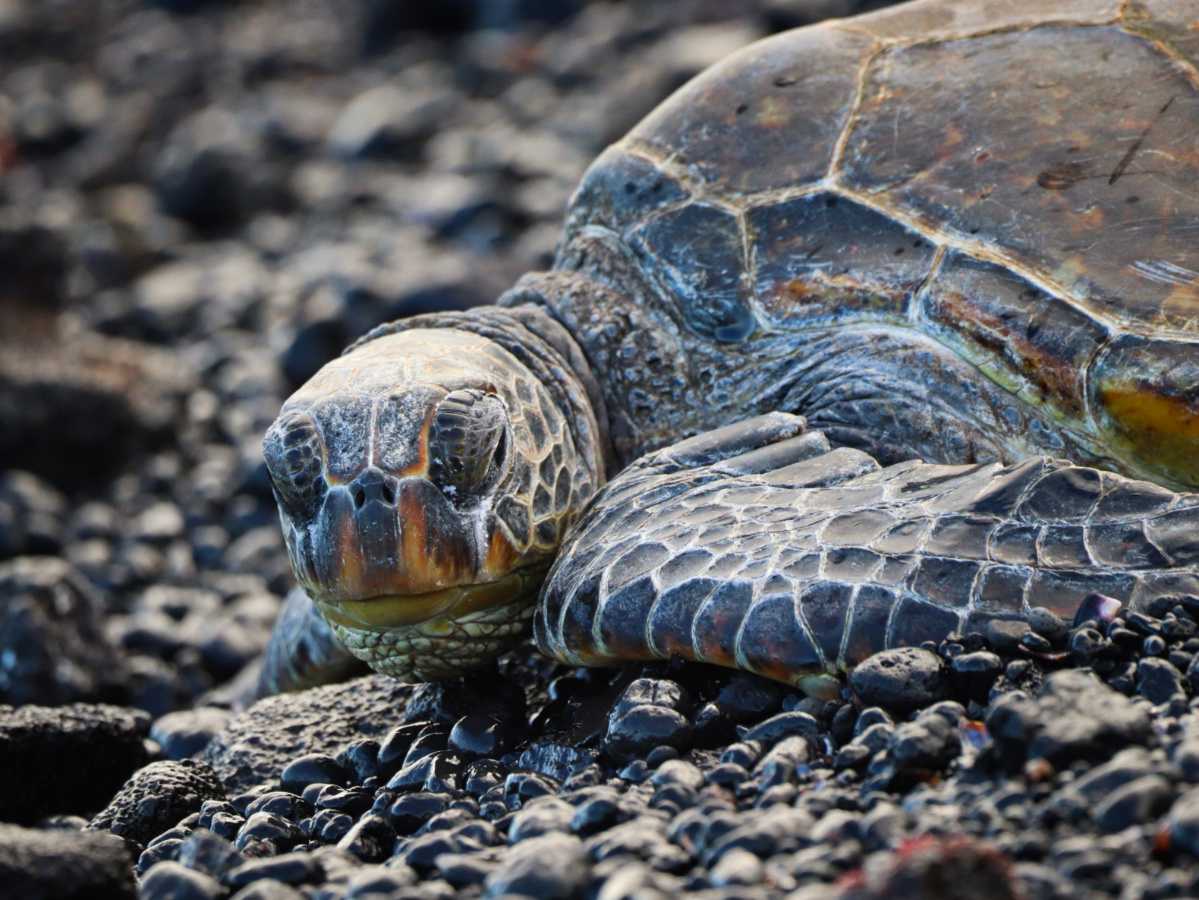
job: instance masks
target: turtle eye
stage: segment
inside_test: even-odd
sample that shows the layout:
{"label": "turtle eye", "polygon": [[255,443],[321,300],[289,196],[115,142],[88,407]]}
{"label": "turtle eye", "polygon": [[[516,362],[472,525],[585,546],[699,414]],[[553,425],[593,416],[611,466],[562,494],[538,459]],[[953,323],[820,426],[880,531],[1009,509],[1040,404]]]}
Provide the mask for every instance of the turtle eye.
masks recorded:
{"label": "turtle eye", "polygon": [[285,413],[275,421],[264,437],[263,455],[277,500],[286,513],[296,518],[305,519],[314,515],[328,489],[322,476],[323,452],[314,421],[305,413]]}
{"label": "turtle eye", "polygon": [[473,389],[452,391],[439,405],[433,417],[429,434],[430,476],[453,501],[460,502],[468,498],[480,496],[497,483],[506,464],[509,426],[507,413],[502,401],[496,395]]}

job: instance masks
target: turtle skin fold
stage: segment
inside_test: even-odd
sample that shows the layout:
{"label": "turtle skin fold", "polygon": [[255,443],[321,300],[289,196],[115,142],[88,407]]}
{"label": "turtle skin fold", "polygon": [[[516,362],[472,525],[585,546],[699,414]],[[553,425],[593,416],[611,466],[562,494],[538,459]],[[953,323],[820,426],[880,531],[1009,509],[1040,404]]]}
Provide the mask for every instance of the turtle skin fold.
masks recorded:
{"label": "turtle skin fold", "polygon": [[682,658],[741,668],[824,695],[837,683],[831,677],[883,649],[942,640],[948,633],[978,631],[992,618],[1026,617],[1037,606],[1071,619],[1087,594],[1102,593],[1138,609],[1160,596],[1199,592],[1198,494],[1172,492],[1155,485],[1041,456],[1008,467],[998,463],[950,466],[910,461],[883,467],[862,451],[832,447],[821,432],[801,433],[802,418],[775,413],[717,430],[639,459],[602,489],[563,548],[546,581],[533,624],[541,651],[573,665],[614,665],[629,659]]}

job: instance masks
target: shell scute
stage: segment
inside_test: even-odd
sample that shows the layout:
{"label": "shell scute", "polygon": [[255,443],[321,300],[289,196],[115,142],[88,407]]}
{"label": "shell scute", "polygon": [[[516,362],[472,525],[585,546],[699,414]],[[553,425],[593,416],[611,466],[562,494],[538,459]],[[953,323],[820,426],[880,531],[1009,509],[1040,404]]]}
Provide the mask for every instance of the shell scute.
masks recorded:
{"label": "shell scute", "polygon": [[1175,59],[1149,40],[1115,26],[1047,26],[1033,30],[993,33],[963,40],[891,48],[876,58],[867,77],[858,113],[847,141],[841,182],[933,230],[948,231],[983,256],[1043,274],[1065,291],[1096,306],[1101,313],[1166,327],[1191,328],[1199,322],[1199,153],[1193,134],[1199,115],[1199,86]]}
{"label": "shell scute", "polygon": [[1050,405],[1059,416],[1078,418],[1086,414],[1085,365],[1110,336],[1108,328],[1073,303],[1049,293],[1002,266],[950,252],[922,297],[922,314],[931,333],[1017,395],[1036,406]]}
{"label": "shell scute", "polygon": [[751,240],[755,292],[766,317],[776,322],[789,320],[812,324],[850,320],[864,316],[897,320],[907,319],[911,296],[932,268],[936,246],[888,216],[826,191],[753,208],[746,212],[747,229]]}
{"label": "shell scute", "polygon": [[581,225],[600,225],[621,233],[661,206],[687,199],[688,190],[677,178],[649,159],[610,146],[589,167],[575,193],[566,225],[568,234]]}
{"label": "shell scute", "polygon": [[626,145],[684,166],[711,192],[733,195],[812,183],[823,176],[832,161],[839,136],[855,98],[858,69],[875,42],[869,36],[832,29],[806,29],[757,42],[702,73],[651,113],[625,139]]}
{"label": "shell scute", "polygon": [[[879,11],[845,23],[841,26],[864,31],[882,39],[894,40],[916,35],[944,40],[962,38],[973,33],[1030,26],[1050,22],[1062,23],[1097,24],[1112,21],[1119,16],[1124,0],[1007,0],[999,4],[989,0],[958,0],[948,3],[937,0],[910,3]],[[1175,0],[1161,0],[1169,4]]]}
{"label": "shell scute", "polygon": [[697,333],[704,337],[727,343],[743,342],[756,328],[756,318],[749,304],[740,224],[737,216],[725,210],[699,203],[693,203],[654,217],[634,231],[632,241],[635,248],[649,257],[652,266],[669,284],[669,294],[678,299],[682,316]]}

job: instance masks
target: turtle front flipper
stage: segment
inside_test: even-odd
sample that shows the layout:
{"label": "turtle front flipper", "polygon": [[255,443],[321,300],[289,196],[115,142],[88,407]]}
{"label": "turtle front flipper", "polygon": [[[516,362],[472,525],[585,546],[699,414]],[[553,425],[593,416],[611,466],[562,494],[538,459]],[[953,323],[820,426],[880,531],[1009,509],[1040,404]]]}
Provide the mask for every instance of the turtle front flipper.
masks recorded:
{"label": "turtle front flipper", "polygon": [[295,587],[288,595],[276,621],[263,658],[253,699],[340,681],[369,671],[368,666],[352,655],[321,616],[317,607],[301,588]]}
{"label": "turtle front flipper", "polygon": [[[1199,525],[1199,496],[1039,456],[1016,465],[942,466],[910,461],[883,468],[866,453],[847,448],[812,454],[821,435],[815,432],[718,461],[685,466],[686,446],[662,450],[640,460],[602,489],[567,543],[547,579],[534,623],[538,645],[548,654],[575,665],[611,665],[623,660],[679,657],[742,668],[824,695],[835,685],[829,676],[852,667],[877,651],[979,630],[992,618],[1020,618],[1040,606],[1070,618],[1086,595],[1097,591],[1139,608],[1158,596],[1199,592],[1199,557],[1192,538]],[[775,466],[763,467],[763,452],[776,454]]]}

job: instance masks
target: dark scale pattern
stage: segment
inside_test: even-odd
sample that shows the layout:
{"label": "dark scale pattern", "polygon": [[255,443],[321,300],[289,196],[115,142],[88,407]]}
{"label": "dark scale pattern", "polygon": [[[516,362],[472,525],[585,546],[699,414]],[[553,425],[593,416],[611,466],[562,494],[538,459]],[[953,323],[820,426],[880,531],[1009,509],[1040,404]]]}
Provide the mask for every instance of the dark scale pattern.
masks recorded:
{"label": "dark scale pattern", "polygon": [[[1175,494],[1170,508],[1095,521],[1094,513],[1112,493],[1138,492],[1134,482],[1044,458],[1009,468],[996,464],[950,467],[908,462],[884,468],[859,451],[840,449],[812,457],[813,436],[785,437],[773,446],[777,470],[709,477],[756,452],[731,425],[719,433],[733,451],[727,461],[709,447],[702,466],[683,465],[690,442],[647,456],[603,488],[551,571],[536,625],[541,648],[566,662],[680,657],[739,667],[808,688],[820,685],[810,677],[851,668],[879,650],[981,630],[996,616],[1027,618],[1039,607],[1071,619],[1083,597],[1097,591],[1140,610],[1162,594],[1199,590],[1199,573],[1182,537],[1199,515],[1196,495]],[[768,421],[787,426],[791,419],[777,414],[742,426],[751,430]],[[734,553],[717,553],[730,540]],[[790,447],[800,461],[786,463]],[[1114,533],[1122,549],[1113,555]]]}

